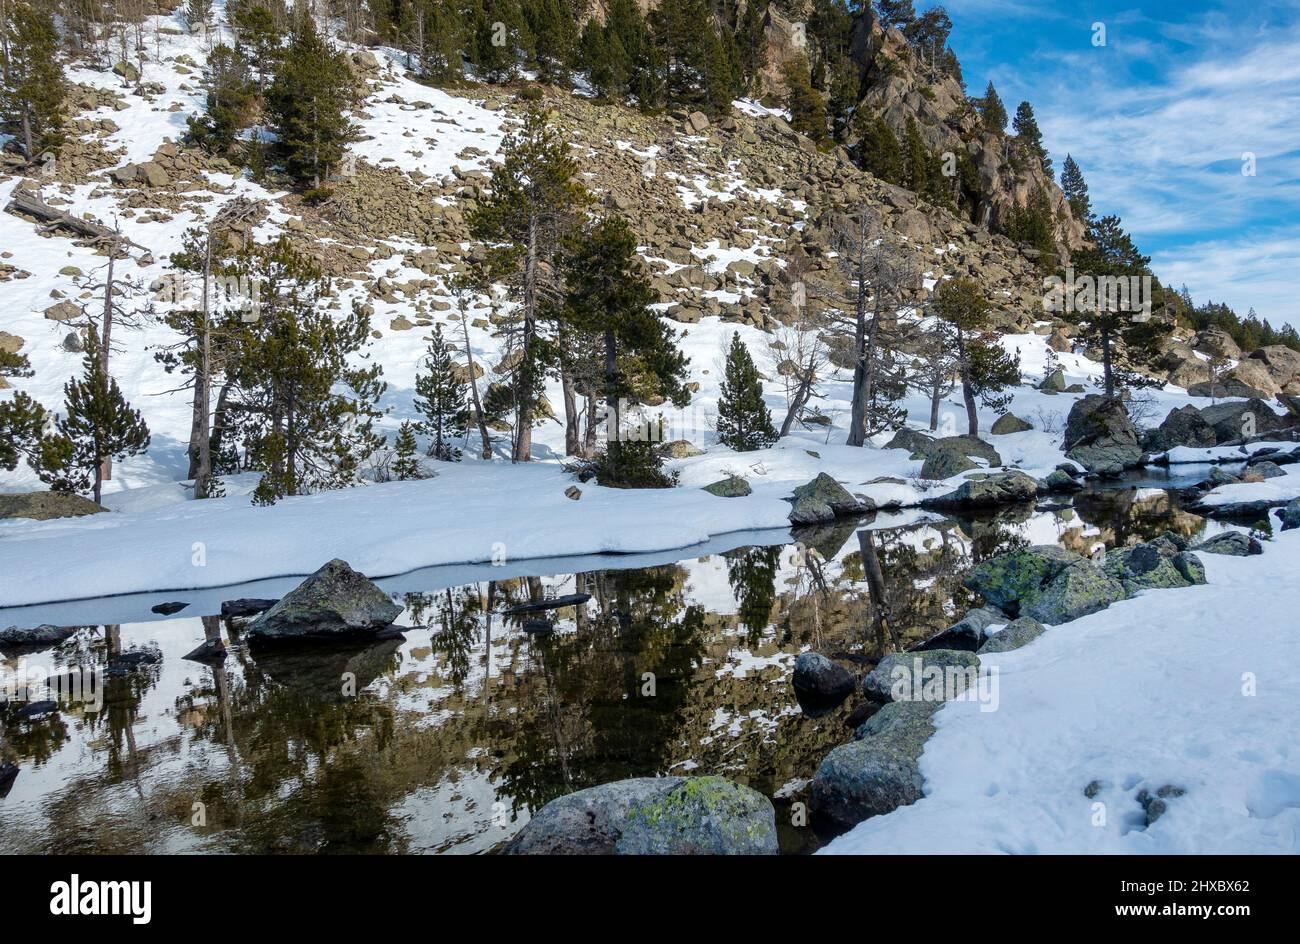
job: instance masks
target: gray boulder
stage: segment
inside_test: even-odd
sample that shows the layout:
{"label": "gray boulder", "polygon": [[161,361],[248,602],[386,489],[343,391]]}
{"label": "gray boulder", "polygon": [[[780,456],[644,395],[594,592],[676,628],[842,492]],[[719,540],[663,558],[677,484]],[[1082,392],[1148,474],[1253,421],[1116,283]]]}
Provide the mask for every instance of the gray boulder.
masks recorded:
{"label": "gray boulder", "polygon": [[978,678],[979,659],[972,651],[933,649],[893,653],[884,657],[864,679],[863,693],[875,702],[936,700],[929,695],[935,677],[944,685],[939,700],[956,697],[974,686]]}
{"label": "gray boulder", "polygon": [[817,706],[840,703],[851,694],[855,686],[854,678],[848,670],[823,655],[813,652],[804,652],[796,660],[792,678],[792,685],[801,704],[811,704]]}
{"label": "gray boulder", "polygon": [[975,462],[957,450],[949,448],[932,448],[923,462],[920,474],[923,479],[938,480],[946,479],[972,469],[978,468]]}
{"label": "gray boulder", "polygon": [[976,436],[965,434],[956,436],[945,437],[935,440],[930,447],[931,452],[941,449],[951,450],[969,458],[976,458],[984,460],[990,468],[1003,465],[1001,456],[993,446]]}
{"label": "gray boulder", "polygon": [[1005,652],[1021,648],[1031,642],[1047,630],[1041,622],[1029,617],[1021,617],[1008,624],[1000,631],[991,635],[979,650],[980,654]]}
{"label": "gray boulder", "polygon": [[910,701],[888,703],[858,729],[856,739],[831,751],[819,767],[812,781],[810,799],[814,813],[841,828],[849,828],[872,816],[885,814],[916,801],[923,795],[924,779],[919,770],[919,761],[927,741],[935,730],[933,717],[943,703]]}
{"label": "gray boulder", "polygon": [[869,499],[858,499],[827,473],[821,473],[808,483],[795,489],[792,509],[788,519],[794,524],[810,524],[826,522],[838,517],[865,513],[874,510],[875,504]]}
{"label": "gray boulder", "polygon": [[1218,444],[1234,442],[1256,435],[1278,431],[1290,427],[1293,422],[1292,418],[1278,415],[1266,401],[1253,396],[1249,400],[1220,403],[1201,409],[1202,416],[1214,429]]}
{"label": "gray boulder", "polygon": [[373,634],[390,626],[403,609],[372,582],[339,558],[324,565],[249,625],[248,636],[256,640],[281,640]]}
{"label": "gray boulder", "polygon": [[506,854],[725,855],[778,854],[774,809],[765,795],[721,777],[690,777],[635,778],[592,787],[551,801],[539,810],[504,850]]}
{"label": "gray boulder", "polygon": [[1220,533],[1197,545],[1194,550],[1206,553],[1218,554],[1230,556],[1249,556],[1263,553],[1263,548],[1258,540],[1241,531],[1232,530]]}
{"label": "gray boulder", "polygon": [[1081,464],[1090,471],[1100,475],[1113,476],[1141,464],[1143,455],[1139,443],[1137,431],[1120,398],[1089,394],[1074,403],[1067,420],[1063,447],[1068,458]]}
{"label": "gray boulder", "polygon": [[1012,414],[1008,413],[998,418],[989,429],[993,435],[1003,435],[1026,431],[1033,429],[1032,424]]}
{"label": "gray boulder", "polygon": [[898,430],[888,443],[882,448],[891,449],[905,449],[912,455],[925,454],[934,442],[936,437],[905,427]]}
{"label": "gray boulder", "polygon": [[1104,609],[1113,603],[1125,599],[1126,594],[1123,585],[1087,560],[1068,567],[1050,581],[1032,602],[1020,607],[1019,613],[1052,625],[1058,625]]}
{"label": "gray boulder", "polygon": [[1121,583],[1126,593],[1131,594],[1148,589],[1177,588],[1205,582],[1203,565],[1195,555],[1178,549],[1170,542],[1155,541],[1112,550],[1106,554],[1103,567],[1106,573]]}
{"label": "gray boulder", "polygon": [[66,517],[77,517],[104,512],[108,510],[79,495],[46,491],[0,494],[0,519],[13,518],[27,518],[37,520],[47,520]]}
{"label": "gray boulder", "polygon": [[739,476],[732,475],[703,487],[705,491],[716,496],[726,498],[747,496],[752,493],[752,489],[747,480]]}
{"label": "gray boulder", "polygon": [[1052,545],[1032,547],[997,556],[978,565],[966,578],[965,585],[981,594],[987,602],[1014,616],[1028,616],[1048,624],[1059,624],[1099,610],[1126,597],[1122,584],[1081,556]]}
{"label": "gray boulder", "polygon": [[1190,404],[1172,410],[1158,428],[1146,436],[1145,447],[1151,451],[1166,451],[1175,447],[1206,448],[1213,447],[1217,442],[1217,435],[1213,425],[1205,419],[1200,410]]}
{"label": "gray boulder", "polygon": [[1068,473],[1061,469],[1056,469],[1038,483],[1038,492],[1043,495],[1052,494],[1070,493],[1084,490],[1084,485]]}
{"label": "gray boulder", "polygon": [[995,607],[987,606],[972,609],[965,614],[961,620],[915,647],[918,652],[936,649],[945,649],[965,651],[978,651],[988,637],[985,631],[988,626],[995,624],[1006,624],[1010,618]]}
{"label": "gray boulder", "polygon": [[922,505],[933,507],[977,508],[1032,501],[1037,497],[1039,488],[1037,480],[1023,472],[1015,470],[990,474],[977,478],[969,478],[954,490],[938,497],[923,499]]}
{"label": "gray boulder", "polygon": [[1286,476],[1287,472],[1277,464],[1267,460],[1262,461],[1249,464],[1249,471],[1259,475],[1266,479]]}
{"label": "gray boulder", "polygon": [[1277,510],[1277,514],[1282,523],[1281,530],[1285,531],[1300,527],[1300,498],[1292,501],[1284,507]]}
{"label": "gray boulder", "polygon": [[1056,393],[1064,392],[1067,388],[1063,370],[1058,369],[1045,378],[1039,385],[1040,390]]}

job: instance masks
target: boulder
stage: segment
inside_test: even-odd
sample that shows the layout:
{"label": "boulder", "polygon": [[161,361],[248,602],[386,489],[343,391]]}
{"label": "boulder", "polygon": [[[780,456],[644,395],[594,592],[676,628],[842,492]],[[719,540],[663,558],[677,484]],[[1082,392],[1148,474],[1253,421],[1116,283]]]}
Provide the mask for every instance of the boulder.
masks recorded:
{"label": "boulder", "polygon": [[920,472],[922,478],[932,480],[940,480],[949,478],[972,469],[978,468],[977,464],[956,449],[936,447],[930,450],[923,463]]}
{"label": "boulder", "polygon": [[234,600],[223,601],[220,606],[220,615],[224,618],[248,618],[264,612],[274,606],[278,601],[277,599],[257,598],[239,598]]}
{"label": "boulder", "polygon": [[935,442],[935,438],[919,431],[905,427],[898,430],[890,440],[883,448],[890,449],[900,448],[905,449],[912,455],[923,455],[927,453],[931,445]]}
{"label": "boulder", "polygon": [[1258,540],[1241,531],[1232,530],[1220,533],[1195,546],[1194,550],[1206,553],[1234,556],[1246,556],[1262,554],[1264,549]]}
{"label": "boulder", "polygon": [[814,652],[804,652],[796,660],[792,678],[792,685],[801,704],[820,706],[838,704],[851,694],[855,686],[854,678],[848,670],[821,654]]}
{"label": "boulder", "polygon": [[1056,494],[1076,492],[1082,490],[1085,486],[1071,475],[1062,469],[1056,469],[1039,482],[1038,490],[1040,494]]}
{"label": "boulder", "polygon": [[1273,432],[1288,428],[1293,424],[1292,418],[1278,415],[1266,401],[1258,397],[1251,397],[1244,402],[1238,401],[1215,404],[1201,409],[1202,417],[1214,428],[1218,445],[1234,442],[1256,435]]}
{"label": "boulder", "polygon": [[760,793],[719,776],[638,778],[616,781],[560,797],[543,806],[505,848],[505,854],[725,855],[778,853],[775,813],[770,801]]}
{"label": "boulder", "polygon": [[1088,561],[1082,561],[1066,568],[1046,585],[1033,601],[1020,607],[1019,613],[1052,625],[1064,623],[1106,608],[1112,603],[1122,600],[1126,597],[1123,585]]}
{"label": "boulder", "polygon": [[704,451],[700,449],[688,440],[682,439],[665,443],[661,450],[668,458],[679,459],[688,458],[703,455]]}
{"label": "boulder", "polygon": [[1054,545],[1041,545],[1002,554],[981,563],[965,578],[965,586],[979,593],[987,602],[1014,617],[1029,616],[1049,624],[1059,624],[1101,609],[1125,597],[1123,585],[1079,555]]}
{"label": "boulder", "polygon": [[1023,647],[1045,632],[1046,628],[1038,621],[1030,617],[1020,617],[1006,625],[1002,630],[990,636],[978,651],[980,654],[1006,652]]}
{"label": "boulder", "polygon": [[1300,499],[1295,499],[1285,506],[1277,510],[1276,514],[1281,521],[1282,526],[1281,530],[1285,531],[1300,527]]}
{"label": "boulder", "polygon": [[1217,444],[1217,435],[1213,425],[1207,421],[1200,410],[1190,404],[1172,410],[1158,428],[1147,435],[1144,445],[1150,451],[1164,451],[1181,446],[1193,448],[1208,448]]}
{"label": "boulder", "polygon": [[821,763],[811,783],[810,800],[814,814],[846,830],[871,816],[885,814],[920,799],[923,794],[924,780],[919,769],[919,761],[927,740],[934,732],[934,715],[943,702],[908,701],[887,703],[858,729],[855,740],[832,750]]}
{"label": "boulder", "polygon": [[1278,465],[1271,461],[1265,460],[1258,462],[1250,463],[1248,467],[1250,472],[1260,475],[1265,479],[1283,477],[1287,475],[1286,471]]}
{"label": "boulder", "polygon": [[263,641],[362,635],[371,635],[388,628],[403,609],[372,582],[339,558],[327,563],[249,625],[248,638]]}
{"label": "boulder", "polygon": [[1088,395],[1075,402],[1068,416],[1063,447],[1068,458],[1081,464],[1090,471],[1100,475],[1117,475],[1142,463],[1142,451],[1139,445],[1137,431],[1120,398],[1097,395]]}
{"label": "boulder", "polygon": [[46,319],[58,322],[67,322],[81,317],[83,313],[80,307],[68,300],[63,300],[45,309],[43,314]]}
{"label": "boulder", "polygon": [[1281,344],[1275,344],[1261,347],[1249,355],[1249,362],[1256,362],[1265,369],[1272,380],[1278,387],[1283,388],[1300,377],[1300,352]]}
{"label": "boulder", "polygon": [[1067,388],[1063,370],[1058,369],[1043,380],[1039,385],[1039,389],[1042,390],[1057,393],[1064,392]]}
{"label": "boulder", "polygon": [[988,637],[986,631],[987,627],[994,624],[1005,624],[1009,619],[1007,615],[994,607],[987,606],[972,609],[966,613],[960,621],[926,640],[915,647],[915,651],[924,651],[938,649],[946,649],[973,652],[979,650]]}
{"label": "boulder", "polygon": [[956,436],[944,437],[933,441],[927,449],[926,456],[938,450],[949,450],[954,451],[968,458],[976,458],[984,460],[991,467],[1002,466],[1002,460],[1000,455],[993,446],[978,437],[966,434]]}
{"label": "boulder", "polygon": [[859,514],[874,510],[874,503],[869,499],[860,500],[850,493],[827,473],[819,473],[812,481],[794,489],[793,506],[788,519],[794,524],[810,524],[830,521],[837,517]]}
{"label": "boulder", "polygon": [[867,698],[877,702],[932,700],[943,701],[960,695],[974,686],[978,678],[979,658],[971,651],[944,649],[931,649],[922,651],[899,652],[886,655],[864,679],[863,691]]}
{"label": "boulder", "polygon": [[0,519],[15,518],[27,518],[37,520],[45,520],[68,517],[76,517],[106,512],[106,509],[79,495],[57,492],[37,491],[18,493],[0,493]]}
{"label": "boulder", "polygon": [[1104,571],[1122,584],[1127,595],[1148,589],[1177,588],[1205,582],[1203,565],[1195,555],[1178,549],[1170,543],[1156,541],[1111,550],[1107,553],[1103,565]]}
{"label": "boulder", "polygon": [[1233,360],[1240,360],[1243,355],[1238,345],[1227,332],[1220,328],[1208,328],[1197,335],[1195,343],[1196,350],[1212,355],[1216,355]]}
{"label": "boulder", "polygon": [[1008,413],[998,418],[993,424],[990,430],[993,435],[1003,435],[1026,431],[1033,429],[1032,424],[1012,414]]}
{"label": "boulder", "polygon": [[971,508],[988,507],[1035,500],[1038,494],[1038,482],[1024,472],[1013,470],[969,479],[952,491],[938,497],[924,499],[921,504],[928,507]]}
{"label": "boulder", "polygon": [[703,487],[704,490],[716,496],[725,498],[749,496],[752,492],[752,488],[746,479],[735,475],[731,475],[723,479]]}
{"label": "boulder", "polygon": [[1272,396],[1280,392],[1283,385],[1276,381],[1268,368],[1260,361],[1244,359],[1221,375],[1221,382],[1228,386],[1234,382],[1242,387],[1255,391],[1263,397]]}

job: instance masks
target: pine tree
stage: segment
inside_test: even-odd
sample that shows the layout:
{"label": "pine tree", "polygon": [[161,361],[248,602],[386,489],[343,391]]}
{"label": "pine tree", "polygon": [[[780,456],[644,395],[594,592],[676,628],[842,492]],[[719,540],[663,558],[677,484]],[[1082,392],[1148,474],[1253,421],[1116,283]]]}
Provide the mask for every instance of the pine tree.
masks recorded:
{"label": "pine tree", "polygon": [[1056,264],[1056,244],[1054,232],[1054,219],[1050,201],[1044,188],[1036,187],[1025,205],[1016,204],[1002,229],[1009,238],[1019,243],[1027,243],[1039,251],[1038,265],[1044,269],[1054,269]]}
{"label": "pine tree", "polygon": [[107,459],[121,460],[144,452],[150,444],[150,433],[138,410],[131,408],[115,380],[104,372],[96,331],[88,332],[81,379],[72,378],[64,386],[66,400],[64,417],[57,424],[58,434],[67,445],[66,464],[56,469],[42,469],[42,478],[60,490],[81,492],[90,487],[95,503],[101,503],[103,471]]}
{"label": "pine tree", "polygon": [[580,370],[580,382],[586,378],[606,405],[607,451],[597,476],[606,484],[636,487],[673,484],[658,471],[662,460],[657,451],[641,445],[648,437],[631,438],[624,434],[622,404],[670,401],[679,407],[687,404],[687,360],[677,347],[674,330],[650,306],[659,300],[636,254],[637,240],[624,218],[611,215],[569,239],[561,264],[567,290],[559,318],[581,335],[595,339],[600,361]]}
{"label": "pine tree", "polygon": [[0,81],[0,115],[15,129],[25,157],[32,162],[44,151],[57,151],[62,139],[62,115],[66,86],[62,67],[58,59],[58,33],[50,15],[22,0],[18,0],[9,8],[7,21],[3,23],[3,77]]}
{"label": "pine tree", "polygon": [[726,360],[725,375],[721,388],[716,428],[721,442],[737,451],[751,451],[771,446],[778,437],[763,397],[761,378],[748,350],[737,331],[733,336]]}
{"label": "pine tree", "polygon": [[440,325],[435,325],[422,365],[424,370],[416,375],[414,406],[424,418],[419,425],[419,430],[430,437],[428,455],[439,460],[457,461],[462,452],[453,443],[465,435],[469,420],[465,397],[465,383],[462,375],[457,372]]}
{"label": "pine tree", "polygon": [[[0,402],[0,469],[13,472],[21,458],[25,458],[35,467],[40,445],[49,417],[43,407],[26,393],[18,390],[11,399]],[[32,377],[33,372],[26,356],[0,348],[0,379]],[[6,380],[0,387],[7,386]]]}
{"label": "pine tree", "polygon": [[575,54],[574,36],[577,32],[577,26],[567,6],[556,0],[526,0],[522,5],[523,16],[532,38],[532,56],[538,68],[539,79],[550,82],[567,80],[568,70],[573,63]]}
{"label": "pine tree", "polygon": [[370,337],[370,319],[357,304],[347,315],[335,316],[323,304],[331,288],[312,261],[294,249],[285,236],[273,243],[248,247],[235,262],[248,278],[260,279],[260,299],[256,320],[244,324],[245,335],[237,340],[238,362],[227,367],[234,391],[227,409],[231,431],[243,437],[250,467],[263,473],[253,499],[260,504],[270,504],[282,497],[350,485],[358,479],[361,464],[384,443],[373,427],[381,412],[376,404],[386,388],[379,365],[361,366]]}
{"label": "pine tree", "polygon": [[1042,135],[1035,118],[1031,104],[1027,101],[1022,101],[1016,111],[1013,123],[1013,128],[1022,147],[1026,149],[1041,166],[1044,174],[1050,179],[1053,174],[1052,164],[1047,151],[1042,142]]}
{"label": "pine tree", "polygon": [[699,107],[716,113],[728,110],[732,93],[740,91],[726,48],[718,34],[717,21],[706,0],[664,0],[650,15],[654,40],[664,72],[665,93],[668,103]]}
{"label": "pine tree", "polygon": [[[230,18],[238,38],[237,46],[244,52],[248,61],[256,65],[259,75],[263,77],[272,74],[276,66],[283,59],[285,34],[280,24],[280,19],[269,5],[275,0],[243,0],[233,7]],[[265,83],[259,79],[259,89]]]}
{"label": "pine tree", "polygon": [[417,446],[414,433],[415,429],[413,424],[409,421],[405,421],[401,424],[395,444],[395,458],[392,469],[393,475],[399,480],[409,480],[422,478],[419,462],[416,452]]}
{"label": "pine tree", "polygon": [[811,84],[807,57],[798,55],[784,62],[782,71],[787,89],[787,106],[790,112],[792,129],[818,143],[823,142],[827,136],[825,103],[820,93]]}
{"label": "pine tree", "polygon": [[196,33],[201,30],[206,32],[212,21],[212,0],[186,0],[185,12],[184,17],[188,28],[191,33]]}
{"label": "pine tree", "polygon": [[1000,134],[1005,132],[1008,116],[1006,110],[991,80],[987,87],[985,95],[979,103],[983,126],[988,131]]}
{"label": "pine tree", "polygon": [[930,155],[920,134],[919,127],[914,117],[909,115],[906,122],[903,146],[904,168],[904,185],[920,195],[930,189],[930,178],[931,164]]}
{"label": "pine tree", "polygon": [[866,118],[865,113],[861,123],[866,126],[860,132],[861,136],[858,147],[859,161],[861,168],[889,184],[902,185],[905,179],[903,149],[897,137],[882,117]]}
{"label": "pine tree", "polygon": [[240,131],[250,123],[257,97],[256,85],[251,76],[250,65],[243,53],[223,44],[217,44],[209,54],[207,64],[208,89],[205,114],[201,116],[191,116],[188,120],[188,133],[191,140],[212,153],[226,153],[231,149]]}
{"label": "pine tree", "polygon": [[1062,190],[1075,220],[1087,224],[1092,216],[1088,188],[1078,165],[1068,153],[1063,166],[1060,182]]}
{"label": "pine tree", "polygon": [[896,28],[901,29],[912,23],[916,17],[913,0],[877,0],[876,6],[882,25],[887,28]]}
{"label": "pine tree", "polygon": [[267,105],[287,172],[300,185],[314,189],[321,188],[332,168],[342,159],[347,143],[355,138],[357,129],[344,113],[355,103],[354,79],[344,56],[318,34],[312,16],[301,16],[267,95]]}
{"label": "pine tree", "polygon": [[977,435],[979,430],[977,399],[993,409],[1006,403],[999,395],[1005,388],[1019,381],[1018,360],[1011,358],[996,345],[984,341],[981,335],[989,326],[989,306],[978,284],[968,278],[956,278],[940,282],[933,296],[932,309],[935,315],[952,327],[952,341],[963,390],[963,399],[966,407],[969,436]]}
{"label": "pine tree", "polygon": [[512,454],[514,461],[530,460],[532,429],[545,368],[538,332],[544,284],[564,235],[576,224],[579,212],[588,199],[585,189],[575,181],[577,166],[565,141],[559,137],[541,112],[529,111],[520,130],[506,138],[501,147],[502,161],[493,168],[489,192],[481,195],[468,223],[474,237],[489,245],[488,272],[494,278],[507,282],[520,302],[522,320],[518,340],[520,359],[513,383],[516,415],[515,438]]}

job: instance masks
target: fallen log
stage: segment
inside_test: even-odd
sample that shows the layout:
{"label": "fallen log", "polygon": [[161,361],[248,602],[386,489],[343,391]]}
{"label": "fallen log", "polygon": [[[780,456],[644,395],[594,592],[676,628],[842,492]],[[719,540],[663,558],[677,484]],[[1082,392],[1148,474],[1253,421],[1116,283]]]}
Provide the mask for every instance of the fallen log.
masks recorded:
{"label": "fallen log", "polygon": [[44,222],[43,230],[64,229],[89,239],[118,241],[144,251],[149,250],[107,226],[77,217],[46,204],[30,191],[20,189],[15,191],[10,202],[6,207],[7,212],[25,215]]}
{"label": "fallen log", "polygon": [[502,611],[504,615],[516,615],[543,611],[571,606],[581,605],[591,599],[591,594],[585,593],[577,593],[534,602],[515,605]]}

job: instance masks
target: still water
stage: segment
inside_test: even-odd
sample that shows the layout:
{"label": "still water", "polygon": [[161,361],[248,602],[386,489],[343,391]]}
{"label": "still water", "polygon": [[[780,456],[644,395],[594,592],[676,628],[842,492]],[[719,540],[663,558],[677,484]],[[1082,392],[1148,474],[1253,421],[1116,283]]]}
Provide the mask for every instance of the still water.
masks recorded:
{"label": "still water", "polygon": [[[216,600],[281,594],[297,580],[202,594],[153,595],[148,601],[115,599],[0,612],[0,625],[82,624],[58,646],[4,654],[0,667],[12,679],[82,671],[81,697],[35,717],[13,698],[0,705],[0,760],[17,764],[17,776],[0,783],[0,852],[118,853],[211,852],[490,852],[512,836],[543,803],[572,791],[630,776],[723,774],[774,798],[783,852],[812,852],[824,838],[796,815],[818,763],[870,710],[859,694],[817,718],[802,711],[789,684],[795,658],[810,648],[867,668],[881,653],[871,631],[859,536],[869,529],[884,569],[890,614],[909,644],[948,626],[975,602],[960,579],[978,561],[1025,544],[1055,543],[1079,552],[1149,538],[1169,529],[1193,537],[1207,528],[1163,490],[1131,489],[1082,493],[1064,504],[1041,503],[979,518],[884,516],[808,531],[745,536],[742,547],[723,543],[680,559],[588,558],[570,572],[548,572],[547,562],[525,562],[519,574],[488,566],[422,572],[379,583],[403,606],[404,640],[290,651],[248,650],[239,623],[212,616]],[[512,605],[574,593],[591,594],[587,603],[551,611],[552,632],[502,613]],[[215,663],[185,658],[204,639],[222,638],[228,655]],[[144,603],[191,600],[183,618],[153,619]]]}

